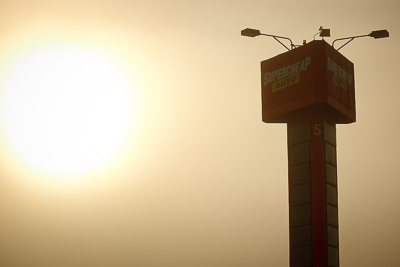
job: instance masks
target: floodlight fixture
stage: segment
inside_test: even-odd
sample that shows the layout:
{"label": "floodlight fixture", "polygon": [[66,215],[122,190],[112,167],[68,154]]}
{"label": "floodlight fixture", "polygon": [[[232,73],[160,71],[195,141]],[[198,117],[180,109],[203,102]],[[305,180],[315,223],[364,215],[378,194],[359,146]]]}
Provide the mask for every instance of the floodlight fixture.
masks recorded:
{"label": "floodlight fixture", "polygon": [[332,44],[332,47],[334,47],[334,43],[337,41],[344,40],[348,40],[347,42],[337,49],[338,50],[339,50],[350,42],[356,38],[365,37],[372,37],[376,39],[385,38],[389,37],[389,33],[386,29],[384,30],[379,30],[373,31],[369,34],[364,35],[356,36],[341,38],[334,40]]}
{"label": "floodlight fixture", "polygon": [[330,34],[330,29],[320,29],[320,35],[318,36],[323,37],[328,37],[332,36]]}
{"label": "floodlight fixture", "polygon": [[389,37],[389,32],[385,29],[386,30],[382,30],[372,31],[369,35],[369,36],[374,38],[377,39],[381,38],[385,38]]}
{"label": "floodlight fixture", "polygon": [[244,36],[251,37],[255,37],[261,35],[260,30],[248,28],[241,30],[241,35]]}
{"label": "floodlight fixture", "polygon": [[[272,37],[277,41],[283,46],[290,51],[292,49],[295,47],[293,43],[290,38],[286,37],[279,36],[267,34],[261,33],[260,30],[248,28],[241,30],[241,35],[244,36],[251,37],[255,37],[260,35]],[[289,40],[291,45],[291,49],[289,49],[286,45],[282,43],[279,39],[284,39]]]}

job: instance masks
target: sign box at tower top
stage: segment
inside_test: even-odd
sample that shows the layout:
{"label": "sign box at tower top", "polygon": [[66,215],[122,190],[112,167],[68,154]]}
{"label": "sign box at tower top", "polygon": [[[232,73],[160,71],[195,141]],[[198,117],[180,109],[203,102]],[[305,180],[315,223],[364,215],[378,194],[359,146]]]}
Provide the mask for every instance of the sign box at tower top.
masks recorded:
{"label": "sign box at tower top", "polygon": [[351,123],[356,121],[355,104],[354,64],[347,59],[341,54],[323,40],[317,40],[262,62],[261,61],[262,87],[262,120],[267,123],[286,123],[288,119],[299,111],[314,107],[320,107],[331,113],[334,117],[337,123]]}

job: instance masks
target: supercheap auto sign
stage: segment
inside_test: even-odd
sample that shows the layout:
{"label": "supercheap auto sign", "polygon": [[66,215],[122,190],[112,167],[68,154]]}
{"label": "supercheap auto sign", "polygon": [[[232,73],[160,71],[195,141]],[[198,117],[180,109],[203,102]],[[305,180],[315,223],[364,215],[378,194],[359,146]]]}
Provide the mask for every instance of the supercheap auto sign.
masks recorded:
{"label": "supercheap auto sign", "polygon": [[337,113],[338,117],[338,123],[349,123],[355,121],[354,64],[348,60],[323,40],[321,41],[315,41],[262,62],[261,63],[262,100],[263,110],[263,121],[268,122],[286,122],[290,113],[314,104],[318,104],[327,105]]}
{"label": "supercheap auto sign", "polygon": [[307,68],[311,61],[311,57],[306,57],[305,59],[296,62],[287,66],[277,69],[273,71],[264,73],[264,80],[263,85],[267,85],[272,83],[272,91],[273,93],[286,88],[299,82],[300,80],[300,72],[304,72],[307,71]]}

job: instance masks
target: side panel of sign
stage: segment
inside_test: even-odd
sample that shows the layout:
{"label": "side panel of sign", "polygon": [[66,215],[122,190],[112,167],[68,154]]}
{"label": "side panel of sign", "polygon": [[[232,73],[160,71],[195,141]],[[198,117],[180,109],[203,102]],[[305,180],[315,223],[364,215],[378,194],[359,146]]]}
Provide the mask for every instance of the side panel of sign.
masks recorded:
{"label": "side panel of sign", "polygon": [[327,81],[328,89],[327,93],[340,103],[350,110],[355,112],[355,94],[354,71],[354,66],[352,62],[351,62],[338,52],[331,47],[330,46],[327,50],[326,68],[327,72]]}

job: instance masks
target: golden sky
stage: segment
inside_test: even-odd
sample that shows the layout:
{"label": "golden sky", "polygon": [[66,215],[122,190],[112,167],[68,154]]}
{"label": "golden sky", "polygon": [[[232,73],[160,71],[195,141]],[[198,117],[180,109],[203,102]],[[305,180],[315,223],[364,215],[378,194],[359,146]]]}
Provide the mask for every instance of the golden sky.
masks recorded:
{"label": "golden sky", "polygon": [[0,266],[14,267],[129,266],[154,267],[288,266],[289,240],[286,124],[266,124],[261,121],[260,62],[286,51],[279,43],[268,37],[248,38],[240,36],[240,30],[249,27],[267,33],[290,37],[297,44],[312,41],[320,26],[331,29],[331,37],[324,39],[329,43],[340,37],[368,34],[373,30],[388,29],[391,38],[376,40],[369,38],[357,39],[339,51],[355,64],[357,123],[337,126],[340,256],[341,266],[399,266],[398,256],[400,187],[399,143],[400,113],[398,81],[400,54],[398,50],[400,27],[398,1],[385,0],[367,4],[363,1],[199,1],[57,0],[0,0]]}

